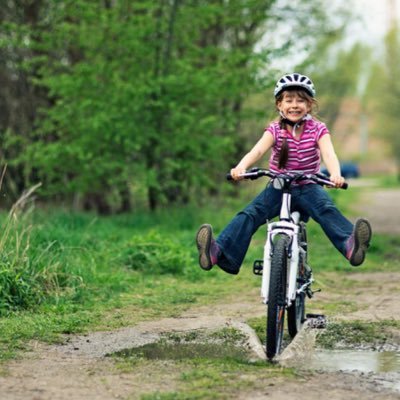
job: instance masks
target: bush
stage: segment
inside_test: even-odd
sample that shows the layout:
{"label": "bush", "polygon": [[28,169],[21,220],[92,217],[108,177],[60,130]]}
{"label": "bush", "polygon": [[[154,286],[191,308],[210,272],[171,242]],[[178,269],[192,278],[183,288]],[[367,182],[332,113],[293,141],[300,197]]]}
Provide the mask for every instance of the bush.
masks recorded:
{"label": "bush", "polygon": [[43,296],[43,294],[39,284],[32,273],[32,271],[28,271],[23,265],[13,265],[13,262],[6,256],[2,255],[0,262],[0,315],[22,308],[28,308],[35,304],[40,303]]}
{"label": "bush", "polygon": [[82,279],[78,276],[65,270],[59,261],[59,251],[52,253],[52,244],[47,244],[45,248],[31,246],[31,237],[33,230],[30,220],[31,215],[15,206],[2,223],[2,233],[0,237],[0,316],[9,314],[11,312],[36,307],[47,299],[53,297],[58,299],[64,294],[72,295],[82,284]]}
{"label": "bush", "polygon": [[144,236],[138,235],[133,236],[131,240],[121,252],[118,258],[118,263],[134,270],[150,274],[179,274],[184,273],[186,265],[193,264],[190,249],[185,247],[180,243],[172,240],[156,232],[150,232]]}

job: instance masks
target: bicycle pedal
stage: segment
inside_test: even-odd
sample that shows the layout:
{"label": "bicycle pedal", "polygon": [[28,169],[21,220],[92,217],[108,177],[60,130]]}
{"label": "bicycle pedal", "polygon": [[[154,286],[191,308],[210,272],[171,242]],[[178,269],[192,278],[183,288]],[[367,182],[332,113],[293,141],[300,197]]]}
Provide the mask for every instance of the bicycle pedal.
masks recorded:
{"label": "bicycle pedal", "polygon": [[263,271],[263,260],[255,260],[253,264],[253,273],[256,275],[262,275]]}
{"label": "bicycle pedal", "polygon": [[314,294],[322,291],[322,289],[318,288],[320,289],[313,290],[310,288],[309,287],[306,291],[306,295],[311,299],[314,295]]}

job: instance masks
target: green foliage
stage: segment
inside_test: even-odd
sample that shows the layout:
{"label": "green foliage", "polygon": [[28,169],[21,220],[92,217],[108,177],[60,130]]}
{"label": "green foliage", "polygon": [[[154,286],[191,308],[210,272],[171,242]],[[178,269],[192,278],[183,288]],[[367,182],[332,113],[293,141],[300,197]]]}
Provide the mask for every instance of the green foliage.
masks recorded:
{"label": "green foliage", "polygon": [[0,240],[0,316],[14,311],[24,309],[33,309],[49,298],[67,295],[72,299],[82,287],[82,279],[71,270],[68,270],[68,264],[63,265],[62,260],[52,248],[52,243],[47,243],[45,248],[32,248],[32,226],[29,219],[26,215],[19,215],[16,209],[12,211],[3,222],[2,233]]}
{"label": "green foliage", "polygon": [[154,231],[144,235],[135,235],[121,250],[116,262],[134,270],[153,275],[172,273],[181,274],[184,272],[187,265],[194,264],[194,260],[190,250],[182,245],[179,241],[174,241]]}
{"label": "green foliage", "polygon": [[[38,60],[41,78],[36,82],[48,90],[54,100],[53,106],[47,110],[28,154],[38,168],[48,193],[82,193],[87,199],[102,195],[105,208],[118,209],[143,187],[147,189],[150,206],[154,208],[165,202],[186,201],[192,197],[193,188],[211,185],[208,176],[211,170],[221,168],[222,162],[231,151],[233,142],[228,135],[233,134],[241,115],[234,109],[248,90],[253,90],[256,71],[253,65],[252,45],[258,37],[254,31],[264,20],[269,6],[258,6],[248,0],[239,7],[228,5],[184,5],[177,2],[158,4],[146,1],[133,4],[118,2],[111,7],[100,9],[96,1],[69,2],[54,11],[50,35],[43,33],[34,45],[50,53],[44,61]],[[65,53],[53,58],[53,49],[66,49]],[[243,35],[244,42],[238,40],[235,35]],[[70,61],[63,64],[62,57],[67,57]],[[248,25],[255,24],[247,31],[243,29]],[[253,8],[260,13],[247,12]]]}
{"label": "green foliage", "polygon": [[[47,199],[64,201],[78,209],[94,210],[104,214],[141,208],[147,206],[154,210],[166,204],[182,204],[223,191],[217,180],[248,147],[241,137],[248,119],[256,117],[250,102],[244,103],[249,96],[259,94],[275,80],[277,73],[270,68],[271,62],[293,50],[298,51],[300,42],[307,43],[307,50],[313,49],[315,32],[324,37],[329,32],[330,20],[322,0],[311,2],[265,1],[217,2],[213,1],[193,2],[116,1],[100,3],[94,0],[44,0],[31,5],[7,2],[0,16],[4,32],[0,41],[0,61],[0,73],[6,77],[7,86],[0,88],[0,100],[4,98],[7,118],[0,119],[1,159],[10,165],[9,192],[17,193],[29,182],[43,181],[41,196]],[[275,42],[276,32],[290,19],[297,41],[282,36],[283,44]],[[16,113],[16,109],[25,111],[22,119]]]}
{"label": "green foliage", "polygon": [[[197,263],[194,248],[194,233],[200,217],[192,218],[199,211],[186,209],[153,214],[116,217],[111,220],[98,218],[90,214],[70,214],[60,211],[13,212],[0,218],[2,225],[0,268],[0,316],[19,310],[34,310],[40,307],[57,307],[69,309],[76,304],[90,304],[97,299],[108,300],[118,293],[123,293],[134,289],[146,275],[150,280],[155,276],[169,275],[192,281],[198,281],[204,278],[199,268],[192,268]],[[168,293],[169,299],[166,303],[191,303],[196,296],[189,292]],[[142,304],[152,306],[153,302],[151,298],[144,298]]]}
{"label": "green foliage", "polygon": [[0,315],[11,310],[12,311],[19,308],[27,308],[40,303],[40,302],[44,295],[42,292],[40,283],[32,270],[27,270],[25,263],[19,261],[3,255],[0,261]]}

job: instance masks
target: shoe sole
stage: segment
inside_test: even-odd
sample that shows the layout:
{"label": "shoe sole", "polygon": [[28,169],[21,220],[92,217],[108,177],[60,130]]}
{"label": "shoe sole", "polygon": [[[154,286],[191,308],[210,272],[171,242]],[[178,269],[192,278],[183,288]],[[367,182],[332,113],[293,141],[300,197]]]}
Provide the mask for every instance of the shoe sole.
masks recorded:
{"label": "shoe sole", "polygon": [[350,258],[350,264],[354,266],[359,266],[364,262],[365,258],[365,253],[369,246],[372,234],[371,226],[367,220],[363,219],[360,219],[356,221],[354,229],[354,249],[353,253]]}
{"label": "shoe sole", "polygon": [[201,268],[208,271],[212,269],[212,264],[210,256],[210,249],[212,236],[213,234],[211,225],[207,224],[203,224],[199,229],[196,236],[196,242],[199,253],[199,264]]}

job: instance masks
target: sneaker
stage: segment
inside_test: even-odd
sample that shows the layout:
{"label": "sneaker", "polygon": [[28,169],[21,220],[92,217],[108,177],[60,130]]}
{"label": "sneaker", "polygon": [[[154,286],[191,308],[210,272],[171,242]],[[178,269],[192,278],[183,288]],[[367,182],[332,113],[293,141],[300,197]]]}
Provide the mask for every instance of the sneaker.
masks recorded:
{"label": "sneaker", "polygon": [[202,269],[207,270],[211,270],[213,266],[217,263],[219,249],[217,244],[213,237],[212,227],[208,224],[203,224],[199,229],[196,236],[196,242],[199,253],[199,264]]}
{"label": "sneaker", "polygon": [[357,266],[361,265],[364,261],[366,252],[369,246],[372,234],[371,227],[369,223],[366,219],[358,219],[355,224],[352,234],[348,240],[347,245],[347,251],[346,256],[350,262],[351,266]]}

